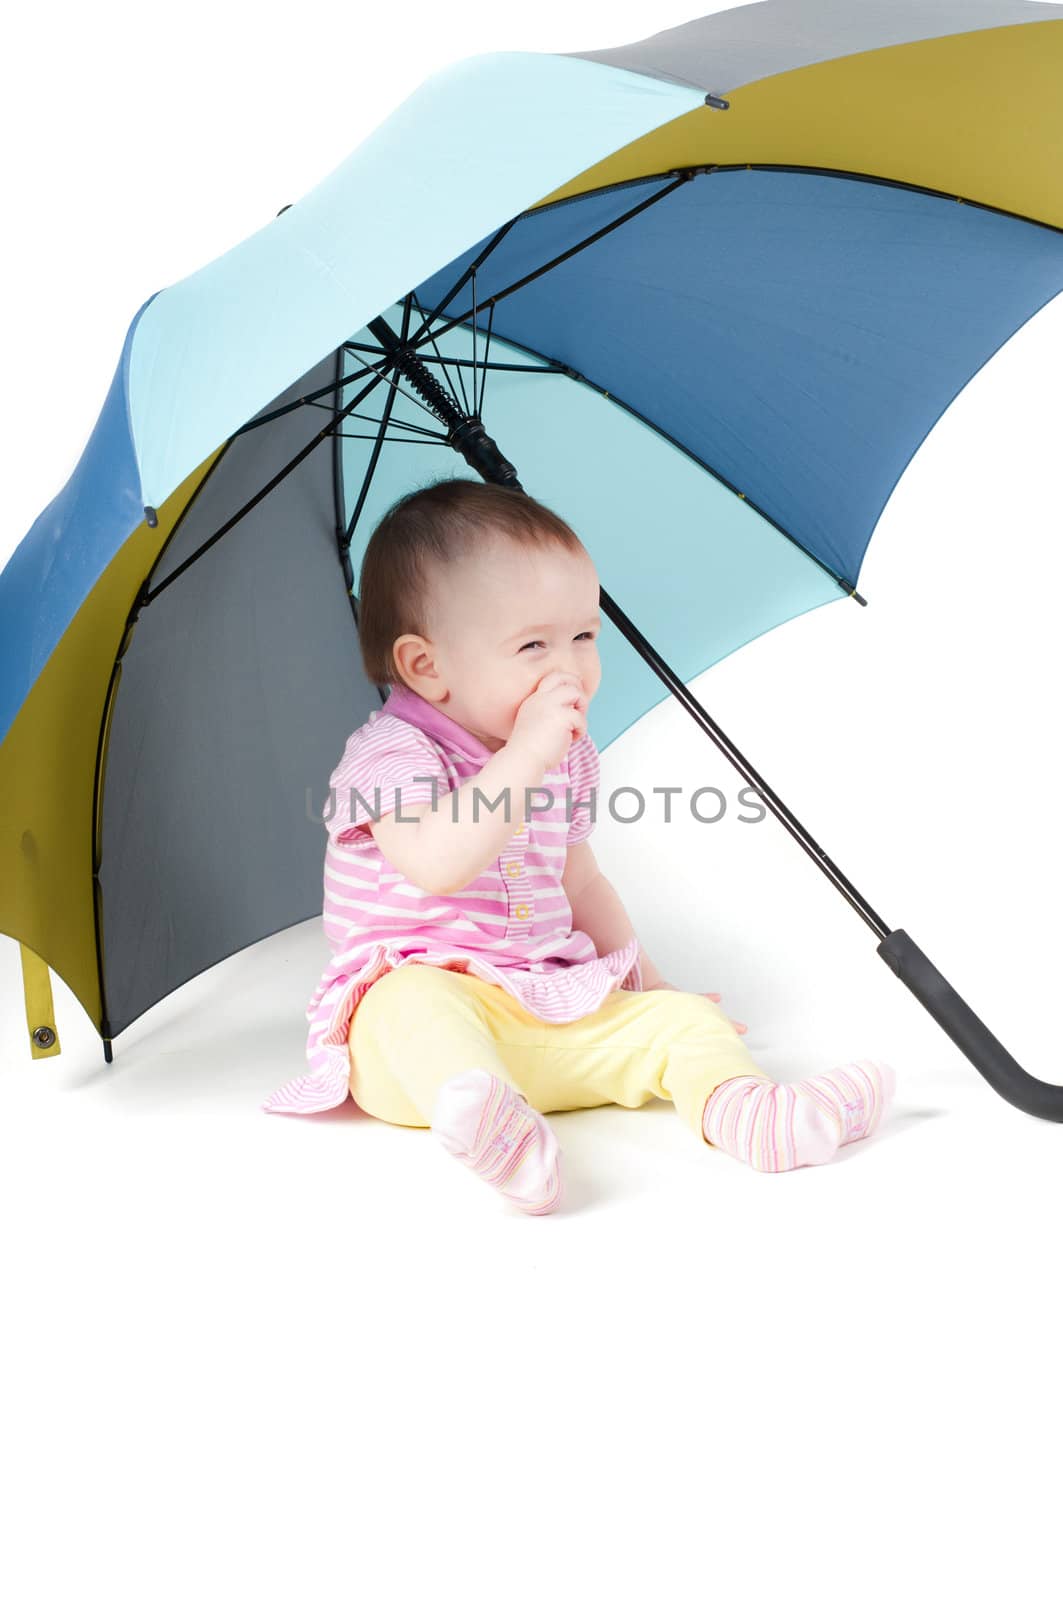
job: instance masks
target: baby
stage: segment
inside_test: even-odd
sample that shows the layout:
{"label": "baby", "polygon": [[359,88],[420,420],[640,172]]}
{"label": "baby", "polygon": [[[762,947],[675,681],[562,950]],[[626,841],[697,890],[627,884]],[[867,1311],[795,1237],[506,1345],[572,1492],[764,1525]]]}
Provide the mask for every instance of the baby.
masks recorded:
{"label": "baby", "polygon": [[555,1211],[562,1196],[561,1150],[546,1117],[552,1111],[614,1103],[631,1107],[666,1098],[701,1140],[765,1172],[828,1162],[840,1146],[873,1134],[895,1089],[891,1068],[865,1059],[790,1085],[767,1078],[713,995],[682,992],[664,980],[637,938],[617,891],[600,871],[590,843],[599,777],[598,752],[587,730],[588,708],[601,682],[599,581],[590,555],[566,522],[520,490],[449,478],[406,496],[390,509],[368,542],[360,574],[359,639],[367,676],[390,696],[352,735],[330,782],[324,927],[335,954],[308,1008],[310,1073],[270,1097],[268,1110],[319,1110],[347,1096],[376,1118],[431,1129],[448,1153],[527,1214]]}

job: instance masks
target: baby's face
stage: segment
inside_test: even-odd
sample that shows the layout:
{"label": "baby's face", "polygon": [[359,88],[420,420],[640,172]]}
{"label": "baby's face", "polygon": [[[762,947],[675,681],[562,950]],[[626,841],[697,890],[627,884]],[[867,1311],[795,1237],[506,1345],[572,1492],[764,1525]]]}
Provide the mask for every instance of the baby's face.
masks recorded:
{"label": "baby's face", "polygon": [[[587,704],[599,688],[601,672],[597,641],[601,628],[597,569],[584,549],[572,551],[556,544],[520,549],[500,540],[454,573],[447,573],[433,591],[430,624],[437,687],[423,689],[446,713],[477,736],[491,750],[500,749],[510,737],[519,707],[548,673],[557,670],[575,675],[581,683]],[[446,695],[438,695],[438,683],[446,685]]]}

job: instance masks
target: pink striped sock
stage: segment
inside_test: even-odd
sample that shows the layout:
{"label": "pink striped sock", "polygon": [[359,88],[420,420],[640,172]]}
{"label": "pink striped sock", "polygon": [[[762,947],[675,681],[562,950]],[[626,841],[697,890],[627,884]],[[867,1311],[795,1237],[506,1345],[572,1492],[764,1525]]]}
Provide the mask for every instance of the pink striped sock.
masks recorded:
{"label": "pink striped sock", "polygon": [[896,1085],[892,1068],[866,1060],[790,1085],[750,1075],[730,1079],[719,1085],[706,1100],[702,1122],[705,1139],[761,1171],[779,1171],[829,1162],[841,1145],[869,1135],[878,1124]]}
{"label": "pink striped sock", "polygon": [[748,1075],[725,1080],[707,1097],[701,1123],[706,1140],[761,1171],[782,1171],[805,1165],[823,1164],[831,1160],[839,1145],[836,1121],[813,1100],[797,1093],[797,1086]]}
{"label": "pink striped sock", "polygon": [[541,1114],[528,1104],[526,1097],[485,1069],[475,1068],[445,1081],[438,1092],[430,1126],[444,1147],[462,1163],[530,1215],[543,1215],[557,1208],[562,1195],[561,1154],[557,1139]]}
{"label": "pink striped sock", "polygon": [[842,1145],[870,1136],[880,1123],[884,1111],[895,1091],[896,1081],[894,1069],[886,1063],[863,1059],[814,1077],[803,1080],[795,1087],[810,1097],[836,1121]]}

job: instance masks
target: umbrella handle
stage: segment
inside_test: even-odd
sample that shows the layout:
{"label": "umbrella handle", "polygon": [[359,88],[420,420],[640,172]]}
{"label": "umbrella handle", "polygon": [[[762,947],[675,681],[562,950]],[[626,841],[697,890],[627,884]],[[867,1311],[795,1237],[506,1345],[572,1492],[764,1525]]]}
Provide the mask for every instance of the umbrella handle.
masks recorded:
{"label": "umbrella handle", "polygon": [[1044,1120],[1063,1121],[1063,1086],[1045,1083],[1026,1072],[963,1000],[903,929],[894,929],[877,947],[879,954],[999,1095],[1012,1105]]}

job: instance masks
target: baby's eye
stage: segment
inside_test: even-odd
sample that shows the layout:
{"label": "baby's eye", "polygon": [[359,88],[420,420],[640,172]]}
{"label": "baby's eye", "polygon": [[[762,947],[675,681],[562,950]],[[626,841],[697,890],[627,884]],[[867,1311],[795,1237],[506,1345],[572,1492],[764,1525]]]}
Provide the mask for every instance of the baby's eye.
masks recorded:
{"label": "baby's eye", "polygon": [[[587,630],[576,636],[579,639],[593,639],[594,635],[592,630]],[[521,647],[521,651],[528,649],[532,645],[545,643],[539,639],[535,641],[529,641]]]}

